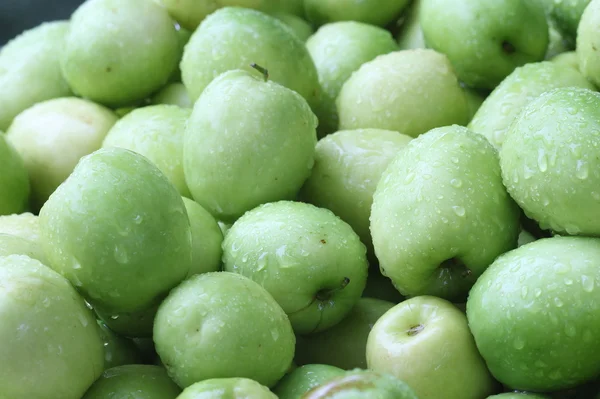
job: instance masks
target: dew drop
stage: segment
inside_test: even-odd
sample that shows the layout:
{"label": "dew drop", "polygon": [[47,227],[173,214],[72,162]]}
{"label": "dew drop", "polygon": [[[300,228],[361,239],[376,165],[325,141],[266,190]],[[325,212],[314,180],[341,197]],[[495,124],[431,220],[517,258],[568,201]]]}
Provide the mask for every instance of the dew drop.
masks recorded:
{"label": "dew drop", "polygon": [[450,181],[450,183],[453,187],[458,188],[462,187],[463,182],[459,179],[455,178]]}
{"label": "dew drop", "polygon": [[114,247],[114,257],[117,262],[121,264],[123,264],[127,263],[129,259],[126,250],[122,247],[118,245]]}
{"label": "dew drop", "polygon": [[538,152],[538,166],[540,171],[542,172],[546,172],[548,167],[548,164],[546,155],[543,149],[540,149]]}
{"label": "dew drop", "polygon": [[405,177],[404,182],[405,184],[409,184],[413,182],[416,176],[414,172],[409,172]]}
{"label": "dew drop", "polygon": [[584,161],[580,160],[577,161],[576,172],[576,177],[580,179],[580,180],[584,180],[588,178],[589,172],[588,166],[587,165]]}
{"label": "dew drop", "polygon": [[452,208],[456,215],[457,215],[460,217],[464,217],[466,212],[465,210],[466,209],[461,206],[453,206]]}
{"label": "dew drop", "polygon": [[528,293],[528,288],[525,286],[524,285],[521,289],[521,295],[522,299],[525,299],[527,297]]}
{"label": "dew drop", "polygon": [[554,301],[556,306],[558,307],[562,307],[564,304],[560,298],[556,297],[555,296]]}
{"label": "dew drop", "polygon": [[522,337],[517,336],[514,340],[513,343],[513,347],[518,350],[522,350],[525,346],[525,342]]}
{"label": "dew drop", "polygon": [[595,282],[593,277],[590,277],[586,275],[581,275],[581,283],[584,291],[585,291],[589,293],[593,291],[594,289]]}
{"label": "dew drop", "polygon": [[575,326],[574,326],[571,324],[567,324],[567,325],[565,328],[565,334],[570,337],[575,337],[577,332]]}
{"label": "dew drop", "polygon": [[571,285],[573,284],[573,280],[569,278],[565,278],[564,281],[565,285]]}
{"label": "dew drop", "polygon": [[535,288],[534,292],[534,296],[536,297],[540,297],[542,293],[542,290],[539,288]]}

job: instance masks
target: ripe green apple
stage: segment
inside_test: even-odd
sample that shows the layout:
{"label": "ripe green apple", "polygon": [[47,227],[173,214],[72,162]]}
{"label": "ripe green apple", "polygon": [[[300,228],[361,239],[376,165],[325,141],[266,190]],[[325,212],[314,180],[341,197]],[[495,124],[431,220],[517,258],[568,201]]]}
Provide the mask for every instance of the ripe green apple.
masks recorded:
{"label": "ripe green apple", "polygon": [[98,324],[101,337],[103,341],[104,353],[104,369],[110,369],[114,367],[130,364],[137,364],[142,362],[142,356],[139,350],[131,340],[121,337],[114,332],[102,321],[98,320]]}
{"label": "ripe green apple", "polygon": [[487,399],[547,399],[549,398],[545,395],[533,393],[507,392],[509,393],[505,393],[489,396],[488,395]]}
{"label": "ripe green apple", "polygon": [[451,303],[438,297],[426,296],[418,296],[407,300],[395,306],[384,314],[374,325],[368,338],[366,353],[369,369],[393,375],[407,383],[421,399],[479,399],[494,392],[495,384],[478,352],[469,328],[465,314]]}
{"label": "ripe green apple", "polygon": [[181,393],[181,389],[169,378],[165,369],[161,367],[153,365],[144,365],[130,364],[111,368],[105,371],[102,375],[90,388],[81,399],[131,398],[158,399],[175,399]]}
{"label": "ripe green apple", "polygon": [[28,173],[23,160],[16,150],[7,140],[4,134],[0,131],[0,169],[3,171],[0,174],[0,191],[3,195],[0,195],[0,215],[9,215],[25,211],[28,206],[30,191],[31,191]]}
{"label": "ripe green apple", "polygon": [[361,298],[341,322],[326,330],[319,333],[302,336],[297,336],[296,355],[296,362],[301,365],[308,364],[327,364],[347,370],[358,368],[367,369],[366,352],[367,339],[373,326],[379,318],[395,305],[394,303],[377,299],[367,298]]}
{"label": "ripe green apple", "polygon": [[408,8],[404,12],[402,16],[402,21],[399,33],[398,34],[397,39],[400,50],[426,48],[425,38],[424,37],[420,22],[420,8],[423,0],[412,0],[412,2]]}
{"label": "ripe green apple", "polygon": [[114,332],[124,337],[137,338],[151,338],[153,329],[154,320],[159,306],[165,295],[155,298],[153,303],[138,311],[130,312],[116,312],[103,309],[99,307],[95,308],[96,315]]}
{"label": "ripe green apple", "polygon": [[460,126],[449,126],[432,130],[411,141],[394,159],[383,174],[374,195],[371,217],[371,230],[375,252],[383,274],[389,277],[404,296],[433,295],[457,302],[464,300],[468,291],[477,278],[498,255],[516,247],[520,228],[520,211],[503,186],[497,152],[484,137]]}
{"label": "ripe green apple", "polygon": [[40,224],[43,247],[51,267],[69,279],[94,307],[115,314],[122,312],[136,312],[151,306],[154,300],[164,295],[187,275],[191,265],[191,233],[190,224],[182,198],[174,187],[155,165],[139,154],[121,148],[106,148],[83,157],[70,176],[50,197],[40,212]]}
{"label": "ripe green apple", "polygon": [[296,333],[305,334],[324,330],[338,323],[348,314],[360,297],[365,286],[368,268],[365,247],[351,227],[328,210],[304,203],[287,201],[280,201],[262,205],[248,212],[235,222],[227,234],[223,243],[223,270],[243,275],[262,285],[275,299],[287,314]]}
{"label": "ripe green apple", "polygon": [[512,388],[542,392],[548,392],[572,387],[592,379],[600,373],[600,343],[596,338],[596,332],[600,325],[600,270],[597,266],[600,255],[600,239],[579,237],[554,237],[539,240],[509,252],[498,258],[479,279],[471,290],[467,305],[467,314],[470,328],[478,348],[492,374],[502,383]]}
{"label": "ripe green apple", "polygon": [[245,69],[252,72],[251,64],[257,64],[269,70],[270,79],[300,94],[313,108],[318,104],[321,90],[319,85],[317,71],[309,53],[304,44],[285,24],[274,17],[252,9],[233,7],[225,7],[207,17],[193,34],[185,49],[181,64],[182,78],[192,100],[195,101],[210,83],[214,79],[223,72],[236,69]]}
{"label": "ripe green apple", "polygon": [[577,70],[571,67],[548,61],[531,63],[515,69],[509,76],[504,79],[486,99],[468,126],[471,130],[484,135],[496,148],[501,148],[511,124],[527,104],[545,92],[560,87],[578,87],[594,89],[593,85]]}
{"label": "ripe green apple", "polygon": [[253,380],[245,378],[215,378],[198,382],[186,388],[176,399],[277,399],[277,396],[266,387]]}
{"label": "ripe green apple", "polygon": [[294,198],[309,175],[314,163],[317,120],[306,101],[297,93],[273,81],[265,81],[261,76],[241,70],[227,71],[209,84],[195,105],[184,135],[184,147],[183,154],[185,178],[194,199],[218,219],[232,222],[249,210],[263,203]]}
{"label": "ripe green apple", "polygon": [[6,138],[14,147],[21,156],[30,176],[32,202],[35,209],[39,209],[56,189],[72,172],[81,157],[99,149],[107,133],[118,120],[117,115],[111,110],[93,102],[75,97],[64,97],[41,102],[27,109],[16,116],[6,134]]}
{"label": "ripe green apple", "polygon": [[90,0],[85,2],[73,13],[61,58],[61,66],[63,75],[74,92],[79,95],[105,105],[116,106],[128,105],[141,100],[166,84],[176,67],[181,53],[178,35],[173,22],[166,10],[154,2],[145,0]]}
{"label": "ripe green apple", "polygon": [[294,33],[302,42],[306,42],[309,37],[314,33],[314,29],[307,21],[300,17],[296,15],[288,13],[277,12],[270,14],[282,22],[291,29]]}
{"label": "ripe green apple", "polygon": [[0,104],[0,130],[8,129],[14,117],[26,109],[39,102],[54,98],[68,96],[72,93],[62,75],[59,59],[62,53],[62,45],[70,24],[66,21],[56,21],[45,23],[25,31],[2,47],[0,53]]}
{"label": "ripe green apple", "polygon": [[17,255],[24,255],[37,260],[44,264],[48,263],[43,251],[37,242],[34,242],[22,237],[9,234],[0,233],[0,256]]}
{"label": "ripe green apple", "polygon": [[471,121],[488,96],[487,93],[478,90],[465,87],[465,94],[467,99],[467,103],[469,111],[469,121]]}
{"label": "ripe green apple", "polygon": [[29,212],[18,214],[0,215],[0,234],[8,234],[18,236],[34,243],[39,246],[41,245],[39,223],[39,217]]}
{"label": "ripe green apple", "polygon": [[538,3],[528,0],[421,0],[420,21],[427,46],[446,54],[454,67],[460,80],[473,87],[492,89],[517,67],[528,63],[544,60],[549,41],[549,29],[544,10]]}
{"label": "ripe green apple", "polygon": [[323,25],[331,22],[342,21],[355,21],[362,22],[373,25],[385,26],[396,19],[410,2],[410,0],[363,0],[359,1],[351,0],[304,0],[304,3],[307,19],[317,25]]}
{"label": "ripe green apple", "polygon": [[570,40],[566,39],[561,32],[554,19],[550,17],[551,18],[547,18],[549,29],[549,42],[544,59],[548,60],[554,57],[559,54],[572,50],[573,46],[571,45]]}
{"label": "ripe green apple", "polygon": [[155,94],[151,99],[151,103],[155,105],[163,104],[172,105],[178,106],[182,108],[193,108],[193,104],[185,87],[183,84],[184,83],[177,82],[171,83],[165,86]]}
{"label": "ripe green apple", "polygon": [[550,61],[558,64],[569,66],[577,70],[580,70],[578,56],[576,51],[569,51],[557,55],[553,57]]}
{"label": "ripe green apple", "polygon": [[591,1],[582,16],[578,30],[576,48],[576,52],[581,72],[598,87],[600,84],[600,57],[597,50],[600,46],[600,1]]}
{"label": "ripe green apple", "polygon": [[154,325],[154,340],[157,352],[172,378],[183,388],[205,379],[242,377],[252,379],[266,386],[272,386],[283,376],[290,365],[294,356],[295,338],[291,324],[285,313],[269,293],[257,283],[238,274],[223,272],[214,272],[192,276],[172,291],[159,308]]}
{"label": "ripe green apple", "polygon": [[427,49],[413,49],[394,52],[379,56],[373,60],[364,64],[344,83],[336,101],[340,121],[339,130],[374,128],[396,131],[414,137],[426,132],[432,128],[454,124],[466,124],[470,118],[469,109],[465,92],[461,86],[447,57],[440,53]]}
{"label": "ripe green apple", "polygon": [[279,383],[274,387],[273,391],[279,399],[301,399],[303,395],[313,388],[322,384],[334,378],[345,374],[345,371],[337,367],[323,364],[307,364],[292,371],[281,379]]}
{"label": "ripe green apple", "polygon": [[183,168],[183,143],[186,124],[191,114],[191,110],[172,105],[163,105],[144,106],[133,110],[118,121],[107,134],[102,144],[103,148],[114,147],[124,148],[133,151],[146,157],[164,173],[174,185],[182,196],[191,196],[185,180]]}
{"label": "ripe green apple", "polygon": [[373,252],[372,242],[369,229],[369,221],[373,196],[381,176],[388,165],[401,149],[405,147],[412,138],[408,136],[397,132],[375,129],[359,129],[361,130],[339,131],[322,138],[317,144],[316,148],[315,163],[311,175],[303,187],[301,194],[302,199],[319,207],[327,208],[349,224],[367,247],[369,254]]}
{"label": "ripe green apple", "polygon": [[551,17],[555,22],[564,36],[573,41],[578,35],[578,26],[580,25],[583,14],[588,5],[594,1],[589,0],[553,0],[551,15]]}
{"label": "ripe green apple", "polygon": [[321,137],[336,131],[339,124],[339,119],[335,101],[345,81],[363,64],[380,55],[389,53],[398,49],[393,37],[389,32],[382,28],[354,21],[346,21],[327,24],[319,28],[317,32],[308,39],[306,46],[317,68],[320,84],[323,90],[321,101],[315,111],[319,119],[318,133]]}
{"label": "ripe green apple", "polygon": [[559,88],[545,93],[528,104],[510,127],[500,154],[500,161],[503,179],[508,191],[529,217],[537,221],[542,228],[572,235],[600,235],[600,225],[597,219],[589,216],[600,212],[600,111],[600,93],[582,88]]}
{"label": "ripe green apple", "polygon": [[0,395],[5,398],[68,399],[79,399],[102,372],[104,363],[103,345],[95,319],[83,300],[67,280],[38,261],[22,255],[0,256],[0,357],[5,365],[0,374]]}

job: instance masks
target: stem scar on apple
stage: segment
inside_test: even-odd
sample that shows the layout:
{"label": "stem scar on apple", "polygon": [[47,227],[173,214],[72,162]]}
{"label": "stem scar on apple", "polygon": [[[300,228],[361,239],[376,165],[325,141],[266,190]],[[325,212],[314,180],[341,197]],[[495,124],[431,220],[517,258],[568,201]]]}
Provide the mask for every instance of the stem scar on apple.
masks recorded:
{"label": "stem scar on apple", "polygon": [[254,69],[258,71],[263,75],[265,83],[269,78],[269,73],[267,69],[255,63],[253,63],[249,65]]}
{"label": "stem scar on apple", "polygon": [[504,52],[508,54],[512,54],[516,52],[516,50],[515,46],[511,43],[505,40],[502,43],[502,47]]}
{"label": "stem scar on apple", "polygon": [[441,267],[446,268],[455,269],[464,268],[464,269],[461,274],[461,277],[466,278],[472,275],[472,270],[467,267],[464,263],[457,258],[450,258],[441,263]]}
{"label": "stem scar on apple", "polygon": [[406,331],[407,335],[412,336],[414,336],[418,334],[423,331],[425,327],[424,326],[423,324],[419,324],[410,328]]}
{"label": "stem scar on apple", "polygon": [[321,301],[325,301],[329,300],[332,295],[337,292],[343,289],[350,283],[350,279],[348,277],[344,277],[340,286],[333,288],[329,289],[325,289],[319,290],[315,296],[315,299]]}

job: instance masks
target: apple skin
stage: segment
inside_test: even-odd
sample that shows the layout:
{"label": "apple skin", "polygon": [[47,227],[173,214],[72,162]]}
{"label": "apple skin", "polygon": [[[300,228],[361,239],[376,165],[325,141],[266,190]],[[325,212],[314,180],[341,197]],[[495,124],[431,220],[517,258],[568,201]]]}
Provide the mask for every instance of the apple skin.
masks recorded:
{"label": "apple skin", "polygon": [[559,87],[580,87],[595,90],[594,86],[577,70],[571,67],[547,61],[532,63],[517,68],[496,87],[483,103],[468,126],[472,130],[483,135],[497,148],[501,148],[511,124],[527,104],[545,92]]}
{"label": "apple skin", "polygon": [[380,317],[369,334],[366,352],[368,367],[372,370],[393,375],[405,382],[414,390],[419,399],[479,399],[494,392],[495,384],[478,352],[468,326],[465,314],[451,303],[441,298],[429,296],[419,296],[407,300],[397,305]]}
{"label": "apple skin", "polygon": [[571,235],[600,235],[600,225],[596,219],[588,217],[600,212],[600,149],[598,142],[600,135],[600,93],[583,88],[560,88],[546,92],[528,104],[512,124],[504,142],[500,155],[503,180],[510,194],[530,218],[536,220],[541,228]]}
{"label": "apple skin", "polygon": [[600,2],[596,1],[592,1],[583,13],[577,32],[576,52],[581,73],[598,87],[600,84],[600,74],[598,70],[600,67],[600,57],[597,50],[600,45],[600,32],[599,28],[600,18]]}
{"label": "apple skin", "polygon": [[240,274],[253,280],[262,285],[275,299],[287,314],[296,333],[301,334],[315,333],[330,328],[339,322],[348,314],[359,299],[366,284],[368,269],[365,247],[351,227],[328,210],[304,203],[287,201],[280,201],[262,205],[248,212],[235,222],[227,234],[223,243],[223,270]]}
{"label": "apple skin", "polygon": [[273,386],[286,372],[294,357],[295,339],[291,324],[285,313],[268,292],[257,283],[238,274],[223,272],[214,272],[192,276],[173,290],[161,305],[155,319],[154,328],[154,339],[156,350],[172,378],[183,388],[205,379],[242,377],[252,379],[268,387]]}
{"label": "apple skin", "polygon": [[490,396],[486,399],[549,399],[549,397],[545,395],[533,393],[526,393],[510,392],[508,393],[504,393]]}
{"label": "apple skin", "polygon": [[146,158],[129,150],[118,148],[104,148],[82,158],[70,176],[50,197],[40,211],[40,224],[43,247],[51,267],[69,279],[92,305],[112,314],[141,311],[152,305],[155,300],[165,294],[186,276],[191,266],[191,233],[190,224],[182,198],[174,187],[155,165]]}
{"label": "apple skin", "polygon": [[423,0],[412,0],[411,4],[404,12],[402,16],[403,20],[400,30],[397,36],[398,45],[400,50],[426,48],[425,38],[424,37],[420,22],[420,8]]}
{"label": "apple skin", "polygon": [[17,255],[25,255],[33,259],[35,259],[46,265],[48,263],[42,249],[39,244],[22,237],[8,234],[0,233],[0,256]]}
{"label": "apple skin", "polygon": [[18,236],[34,243],[37,245],[41,245],[40,240],[39,217],[34,214],[29,212],[19,213],[8,215],[0,215],[0,234],[8,234]]}
{"label": "apple skin", "polygon": [[577,70],[580,70],[578,56],[576,51],[569,51],[557,55],[553,57],[550,61],[558,64],[569,66]]}
{"label": "apple skin", "polygon": [[165,86],[154,95],[151,100],[151,103],[155,105],[165,104],[170,105],[174,105],[183,108],[189,109],[193,108],[193,104],[185,87],[183,84],[184,83],[177,82],[171,83]]}
{"label": "apple skin", "polygon": [[4,194],[0,196],[0,215],[9,215],[25,211],[28,207],[29,197],[31,191],[28,173],[23,160],[12,145],[6,139],[4,134],[0,131],[0,166],[4,172],[0,174],[0,191]]}
{"label": "apple skin", "polygon": [[112,110],[87,100],[74,97],[64,97],[41,102],[27,109],[16,116],[6,134],[6,138],[14,147],[21,156],[30,176],[32,203],[38,211],[50,195],[72,172],[81,157],[99,149],[105,136],[119,118]]}
{"label": "apple skin", "polygon": [[356,21],[379,26],[385,26],[395,20],[409,4],[411,0],[369,0],[365,1],[343,0],[304,0],[304,3],[307,19],[317,25],[322,25],[333,22],[342,21]]}
{"label": "apple skin", "polygon": [[497,85],[517,67],[529,63],[543,60],[549,43],[549,29],[544,10],[537,2],[526,0],[421,0],[420,21],[427,46],[447,55],[455,69],[459,79],[471,87],[492,89]]}
{"label": "apple skin", "polygon": [[0,376],[1,395],[6,398],[67,399],[79,399],[102,372],[104,363],[104,354],[102,342],[95,319],[81,297],[66,279],[38,261],[22,255],[0,256],[0,278],[2,285],[0,292],[0,358],[11,367],[4,367]]}
{"label": "apple skin", "polygon": [[186,388],[176,399],[277,399],[277,396],[266,387],[253,380],[245,378],[215,378],[198,382]]}
{"label": "apple skin", "polygon": [[336,101],[339,115],[339,130],[348,130],[372,128],[396,131],[414,137],[426,132],[432,128],[454,124],[466,124],[470,118],[466,96],[447,57],[443,54],[427,49],[415,49],[394,52],[379,56],[373,60],[362,65],[344,84]]}
{"label": "apple skin", "polygon": [[62,53],[62,43],[69,29],[69,23],[65,21],[45,22],[36,27],[25,31],[4,45],[0,52],[0,103],[0,130],[7,130],[15,116],[37,103],[54,98],[63,97],[71,95],[71,90],[62,75],[59,59]]}
{"label": "apple skin", "polygon": [[592,1],[590,0],[562,0],[560,1],[554,0],[550,17],[554,20],[557,26],[564,36],[574,42],[578,34],[578,27],[581,23],[585,10]]}
{"label": "apple skin", "polygon": [[330,365],[320,364],[307,364],[292,371],[282,378],[278,384],[274,387],[273,391],[279,399],[300,399],[309,391],[313,388],[326,382],[334,378],[345,374],[344,370]]}
{"label": "apple skin", "polygon": [[141,310],[133,312],[115,312],[97,307],[94,309],[98,317],[114,332],[124,337],[135,338],[151,338],[153,329],[154,319],[163,296],[161,296],[150,305]]}
{"label": "apple skin", "polygon": [[314,33],[314,29],[311,24],[310,24],[299,16],[293,14],[287,13],[276,12],[270,14],[278,19],[291,29],[294,33],[302,42],[306,42],[309,37]]}
{"label": "apple skin", "polygon": [[263,203],[294,198],[309,175],[314,163],[317,119],[306,102],[298,93],[254,73],[239,70],[227,71],[211,82],[195,105],[184,136],[183,156],[185,177],[194,200],[220,220],[232,222],[248,211]]}
{"label": "apple skin", "polygon": [[410,142],[394,159],[383,174],[374,195],[371,217],[371,231],[375,250],[382,274],[390,278],[403,296],[436,295],[457,303],[464,300],[468,291],[479,275],[501,254],[516,247],[520,228],[520,210],[507,193],[502,183],[497,152],[484,137],[461,126],[450,126],[434,129]]}
{"label": "apple skin", "polygon": [[101,337],[103,341],[104,353],[104,369],[106,370],[115,367],[131,364],[137,364],[142,363],[142,356],[138,349],[132,341],[118,335],[114,332],[102,321],[98,320],[97,322]]}
{"label": "apple skin", "polygon": [[509,252],[498,258],[477,281],[470,293],[467,303],[467,313],[469,324],[479,350],[492,374],[502,383],[512,388],[540,392],[549,392],[572,387],[592,379],[600,373],[600,344],[595,338],[595,332],[600,325],[600,290],[596,286],[600,280],[600,270],[596,267],[600,254],[600,239],[579,237],[554,237],[539,240]]}

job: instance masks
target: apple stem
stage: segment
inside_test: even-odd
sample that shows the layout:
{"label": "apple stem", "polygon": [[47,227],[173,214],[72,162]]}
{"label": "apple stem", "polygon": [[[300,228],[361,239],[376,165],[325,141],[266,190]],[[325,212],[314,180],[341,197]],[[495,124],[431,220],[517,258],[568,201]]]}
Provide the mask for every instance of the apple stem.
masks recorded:
{"label": "apple stem", "polygon": [[263,75],[265,82],[268,81],[269,77],[269,73],[267,69],[255,63],[252,63],[250,66],[254,69],[258,71]]}
{"label": "apple stem", "polygon": [[321,301],[325,301],[330,299],[331,295],[343,289],[350,283],[350,279],[348,277],[344,277],[340,286],[330,289],[325,289],[318,291],[315,297],[317,300]]}
{"label": "apple stem", "polygon": [[411,327],[408,331],[407,329],[407,334],[410,336],[414,336],[418,334],[422,331],[423,331],[425,327],[421,324],[418,324],[418,325]]}

